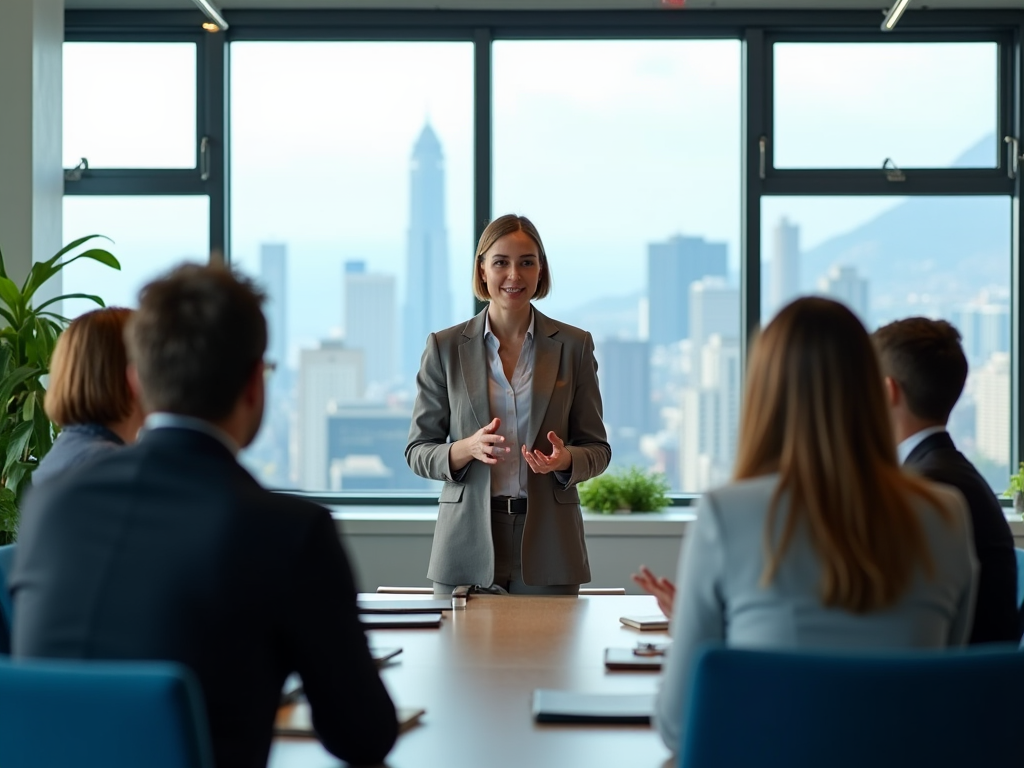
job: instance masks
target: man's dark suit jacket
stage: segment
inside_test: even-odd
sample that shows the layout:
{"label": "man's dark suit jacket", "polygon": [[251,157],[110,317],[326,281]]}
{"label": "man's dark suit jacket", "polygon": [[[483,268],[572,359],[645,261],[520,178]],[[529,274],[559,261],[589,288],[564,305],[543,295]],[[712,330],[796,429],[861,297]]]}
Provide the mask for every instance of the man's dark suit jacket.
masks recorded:
{"label": "man's dark suit jacket", "polygon": [[236,461],[227,448],[215,438],[191,429],[161,428],[146,432],[138,444],[104,457],[52,485],[36,489],[26,505],[11,582],[14,599],[14,656],[104,659],[167,659],[191,666],[202,684],[218,768],[252,768],[266,766],[275,715],[285,677],[294,670],[301,675],[319,737],[330,753],[355,764],[378,764],[396,741],[396,712],[373,664],[357,614],[353,577],[329,512],[318,505],[266,491]]}
{"label": "man's dark suit jacket", "polygon": [[1017,642],[1020,637],[1016,600],[1016,562],[1013,537],[1001,507],[988,484],[975,468],[956,448],[949,433],[941,432],[928,436],[909,454],[903,465],[929,479],[955,487],[963,494],[969,506],[980,573],[973,627],[969,640],[971,644],[991,642]]}

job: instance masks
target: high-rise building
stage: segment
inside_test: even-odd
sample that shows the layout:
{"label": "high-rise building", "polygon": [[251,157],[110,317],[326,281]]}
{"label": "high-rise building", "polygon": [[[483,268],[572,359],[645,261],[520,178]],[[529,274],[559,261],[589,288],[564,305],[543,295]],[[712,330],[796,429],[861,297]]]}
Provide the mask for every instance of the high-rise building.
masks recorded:
{"label": "high-rise building", "polygon": [[415,143],[411,161],[410,200],[403,334],[402,373],[409,378],[417,373],[426,338],[430,333],[451,325],[452,318],[448,263],[448,250],[445,213],[445,192],[444,159],[440,141],[428,122]]}
{"label": "high-rise building", "polygon": [[740,296],[738,288],[732,287],[722,277],[706,277],[691,284],[689,290],[691,356],[690,373],[690,385],[703,386],[702,367],[703,348],[713,335],[717,335],[728,341],[738,340],[740,333]]}
{"label": "high-rise building", "polygon": [[677,235],[662,243],[648,244],[648,293],[649,339],[652,346],[667,345],[690,337],[689,289],[691,284],[706,276],[727,276],[727,247],[725,243],[708,242],[702,238]]}
{"label": "high-rise building", "polygon": [[338,341],[323,341],[318,349],[305,349],[300,352],[298,422],[298,463],[301,488],[305,490],[325,490],[328,486],[328,416],[340,406],[362,400],[365,388],[365,363],[363,351],[348,348]]}
{"label": "high-rise building", "polygon": [[739,420],[741,383],[741,360],[739,339],[735,337],[728,338],[713,333],[700,348],[701,366],[701,379],[698,385],[687,388],[682,394],[682,433],[680,441],[680,477],[682,490],[696,492],[727,481],[731,473],[736,451]]}
{"label": "high-rise building", "polygon": [[830,297],[847,305],[861,320],[865,325],[869,325],[868,280],[859,276],[855,267],[850,266],[834,265],[825,276],[819,280],[818,285],[819,290]]}
{"label": "high-rise building", "polygon": [[396,378],[398,357],[397,348],[396,283],[394,275],[367,272],[364,261],[349,261],[345,263],[343,295],[345,340],[347,347],[364,351],[367,387],[382,393]]}
{"label": "high-rise building", "polygon": [[268,326],[268,344],[267,355],[273,362],[282,367],[286,365],[287,345],[286,306],[287,245],[279,243],[265,243],[260,245],[260,279],[266,294],[266,300],[264,304],[264,311]]}
{"label": "high-rise building", "polygon": [[1009,462],[1010,436],[1010,359],[1008,354],[996,352],[974,375],[974,392],[976,407],[976,448],[980,455],[1001,465],[1008,466]]}
{"label": "high-rise building", "polygon": [[784,216],[778,223],[774,230],[772,244],[771,289],[769,313],[774,313],[800,293],[800,268],[799,225],[791,224]]}
{"label": "high-rise building", "polygon": [[596,344],[595,355],[598,361],[604,420],[613,444],[613,453],[619,452],[614,443],[618,440],[630,440],[634,449],[641,434],[647,430],[650,399],[649,344],[645,341],[608,338]]}
{"label": "high-rise building", "polygon": [[964,351],[972,367],[982,366],[996,352],[1008,352],[1010,348],[1010,314],[1009,297],[995,296],[984,290],[976,299],[956,310],[952,314],[953,323],[961,333]]}
{"label": "high-rise building", "polygon": [[331,489],[339,491],[423,490],[440,486],[439,482],[422,478],[414,474],[405,461],[404,452],[407,444],[411,419],[411,409],[399,410],[372,404],[364,404],[333,408],[327,418],[327,455]]}

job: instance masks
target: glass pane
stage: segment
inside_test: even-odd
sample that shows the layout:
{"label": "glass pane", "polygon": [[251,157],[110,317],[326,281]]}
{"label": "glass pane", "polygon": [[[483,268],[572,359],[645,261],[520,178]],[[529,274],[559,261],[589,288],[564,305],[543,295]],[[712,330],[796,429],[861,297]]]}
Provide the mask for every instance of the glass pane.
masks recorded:
{"label": "glass pane", "polygon": [[63,45],[63,164],[65,168],[75,167],[84,156],[92,168],[196,168],[197,101],[196,78],[196,45],[189,43],[75,43]]}
{"label": "glass pane", "polygon": [[[62,271],[62,293],[98,294],[108,306],[136,307],[139,289],[152,279],[183,261],[206,263],[209,259],[209,203],[207,197],[157,196],[128,197],[110,196],[65,196],[63,201],[64,243],[90,234],[101,234],[113,241],[95,240],[96,246],[106,248],[118,258],[122,270],[117,271],[87,259],[79,259]],[[64,305],[65,314],[71,318],[95,308],[96,304],[83,300],[69,300]]]}
{"label": "glass pane", "polygon": [[952,414],[949,429],[960,450],[973,462],[999,494],[1006,488],[1009,469],[1010,425],[1010,199],[999,197],[839,198],[763,198],[762,211],[764,255],[762,297],[762,322],[766,322],[786,301],[805,293],[827,294],[848,304],[872,330],[891,321],[913,315],[947,319],[960,330],[970,371],[965,390]]}
{"label": "glass pane", "polygon": [[778,168],[880,168],[888,157],[900,168],[990,168],[998,165],[997,120],[998,46],[994,43],[849,43],[778,43],[774,45],[774,166]]}
{"label": "glass pane", "polygon": [[739,389],[739,354],[740,44],[735,41],[510,41],[494,43],[494,213],[525,214],[537,225],[550,260],[554,291],[537,305],[543,313],[590,331],[595,339],[606,424],[611,436],[614,469],[632,465],[664,472],[673,490],[697,491],[728,478],[732,468]]}
{"label": "glass pane", "polygon": [[232,43],[232,262],[261,280],[269,293],[270,356],[279,363],[269,392],[270,402],[261,435],[245,459],[266,484],[315,491],[423,491],[439,485],[413,475],[404,458],[419,362],[428,333],[451,325],[473,311],[469,277],[474,249],[472,211],[473,46],[467,43]]}

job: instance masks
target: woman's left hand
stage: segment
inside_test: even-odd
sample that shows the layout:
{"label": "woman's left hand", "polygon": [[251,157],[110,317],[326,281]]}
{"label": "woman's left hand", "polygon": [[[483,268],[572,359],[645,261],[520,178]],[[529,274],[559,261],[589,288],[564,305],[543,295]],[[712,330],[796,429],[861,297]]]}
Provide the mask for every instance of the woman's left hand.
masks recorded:
{"label": "woman's left hand", "polygon": [[572,455],[566,448],[563,441],[552,431],[548,431],[547,436],[553,448],[551,455],[546,455],[539,450],[527,451],[525,444],[521,448],[522,454],[528,465],[535,473],[542,474],[559,471],[568,471],[572,466]]}

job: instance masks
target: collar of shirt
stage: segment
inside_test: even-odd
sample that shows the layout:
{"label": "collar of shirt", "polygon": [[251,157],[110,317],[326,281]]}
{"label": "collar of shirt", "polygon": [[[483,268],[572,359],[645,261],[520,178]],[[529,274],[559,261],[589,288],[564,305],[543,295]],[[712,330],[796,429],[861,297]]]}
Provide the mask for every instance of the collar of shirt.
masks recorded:
{"label": "collar of shirt", "polygon": [[[496,342],[498,340],[491,330],[489,316],[489,312],[485,312],[485,321],[484,336],[485,340],[495,339]],[[532,307],[531,308],[530,322],[525,336],[532,341],[534,333],[535,321],[534,313]]]}
{"label": "collar of shirt", "polygon": [[907,438],[898,444],[897,448],[899,463],[904,464],[909,455],[919,444],[932,435],[947,431],[945,426],[933,426],[920,431]]}
{"label": "collar of shirt", "polygon": [[166,428],[188,429],[202,433],[217,440],[227,448],[233,456],[237,456],[240,448],[228,434],[211,423],[203,419],[165,412],[151,413],[146,419],[143,429],[147,431]]}

